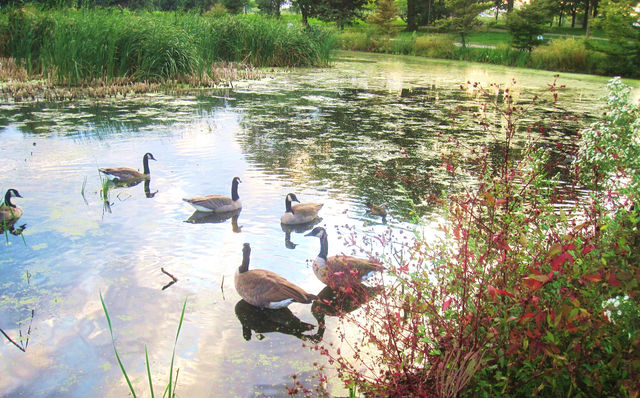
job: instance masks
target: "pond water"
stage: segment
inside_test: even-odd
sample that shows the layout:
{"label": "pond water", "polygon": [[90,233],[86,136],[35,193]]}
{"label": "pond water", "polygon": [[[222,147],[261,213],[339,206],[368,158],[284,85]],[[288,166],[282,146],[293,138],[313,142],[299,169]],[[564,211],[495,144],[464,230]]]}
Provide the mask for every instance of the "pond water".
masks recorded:
{"label": "pond water", "polygon": [[[288,396],[283,385],[292,385],[291,375],[296,374],[313,386],[314,362],[324,363],[324,358],[302,346],[300,323],[285,333],[270,332],[268,324],[251,333],[239,320],[261,317],[242,304],[233,286],[233,275],[241,261],[242,243],[252,243],[252,268],[267,268],[316,294],[324,287],[315,277],[308,262],[318,254],[319,242],[296,231],[284,232],[279,221],[287,192],[295,192],[302,201],[324,202],[320,222],[329,232],[330,254],[353,252],[336,233],[336,226],[348,227],[362,236],[380,233],[388,227],[408,231],[411,202],[426,222],[438,211],[428,200],[446,185],[439,155],[452,137],[472,146],[489,139],[463,111],[452,125],[451,116],[458,109],[479,108],[481,102],[458,87],[467,81],[507,84],[516,79],[522,97],[532,96],[554,80],[550,72],[359,53],[341,53],[332,68],[278,72],[260,81],[238,83],[232,88],[179,97],[152,95],[124,99],[52,104],[34,103],[0,105],[0,189],[16,188],[24,198],[14,200],[25,212],[16,225],[27,224],[21,236],[6,234],[0,244],[0,327],[23,351],[0,335],[0,396],[124,396],[129,393],[115,358],[99,294],[108,308],[119,353],[138,393],[148,394],[143,355],[147,345],[155,387],[161,390],[166,382],[182,304],[187,300],[183,326],[176,347],[176,366],[180,370],[177,391],[180,396]],[[541,101],[531,119],[566,113],[593,117],[599,110],[607,78],[563,74],[558,81],[568,87],[561,92],[559,105]],[[212,193],[229,194],[232,177],[240,176],[239,194],[244,206],[238,216],[230,219],[192,218],[193,208],[181,198]],[[108,205],[102,200],[98,167],[127,166],[139,169],[145,152],[153,153],[150,183],[108,190]],[[365,202],[385,203],[393,213],[385,223],[366,212]],[[285,315],[316,326],[308,305],[293,304]],[[547,140],[571,140],[577,123],[558,126]],[[335,319],[328,318],[324,341],[335,341]],[[427,175],[405,190],[396,178]],[[163,290],[171,280],[161,269],[175,276],[179,281]],[[329,392],[341,391],[338,381],[331,381]],[[395,178],[376,178],[378,170]]]}

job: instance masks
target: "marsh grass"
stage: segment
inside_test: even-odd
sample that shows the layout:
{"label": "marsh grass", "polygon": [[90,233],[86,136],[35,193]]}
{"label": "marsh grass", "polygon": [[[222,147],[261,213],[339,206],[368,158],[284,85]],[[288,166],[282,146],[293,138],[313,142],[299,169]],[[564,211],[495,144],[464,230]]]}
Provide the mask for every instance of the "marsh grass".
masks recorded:
{"label": "marsh grass", "polygon": [[537,68],[571,72],[606,73],[606,62],[607,56],[603,53],[593,51],[588,49],[585,40],[569,38],[554,40],[547,45],[536,47],[531,54],[531,62],[532,66]]}
{"label": "marsh grass", "polygon": [[[169,373],[169,379],[163,393],[162,397],[174,398],[176,396],[175,391],[177,384],[179,374],[179,370],[176,371],[176,375],[174,380],[173,373],[175,354],[175,349],[180,333],[184,318],[187,301],[185,298],[181,312],[180,318],[174,342]],[[128,386],[130,392],[134,398],[138,397],[137,396],[132,384],[119,355],[115,343],[115,339],[113,334],[113,330],[109,314],[102,295],[100,292],[100,298],[102,306],[107,322],[116,359]],[[153,398],[155,397],[147,348],[145,344],[145,364],[149,387],[150,396]]]}
{"label": "marsh grass", "polygon": [[125,79],[130,82],[158,83],[170,80],[178,82],[195,81],[209,82],[217,80],[211,75],[212,66],[221,63],[247,64],[253,67],[286,67],[327,65],[335,43],[333,31],[319,27],[304,27],[300,25],[289,25],[277,20],[256,15],[215,17],[207,14],[151,12],[96,8],[92,9],[55,9],[43,11],[30,7],[4,9],[0,14],[0,56],[15,58],[17,67],[23,67],[29,75],[45,76],[59,84],[82,85],[97,79],[109,82],[116,79]]}

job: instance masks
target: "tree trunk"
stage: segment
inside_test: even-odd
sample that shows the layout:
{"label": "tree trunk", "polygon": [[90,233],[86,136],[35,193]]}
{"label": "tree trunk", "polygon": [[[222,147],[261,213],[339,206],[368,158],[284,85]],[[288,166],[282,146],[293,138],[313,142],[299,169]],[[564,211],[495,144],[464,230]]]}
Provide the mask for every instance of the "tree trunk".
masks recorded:
{"label": "tree trunk", "polygon": [[598,5],[598,0],[592,0],[592,17],[595,18],[597,17]]}
{"label": "tree trunk", "polygon": [[514,4],[514,0],[508,0],[507,3],[507,13],[509,13],[513,10]]}
{"label": "tree trunk", "polygon": [[582,24],[582,28],[585,29],[587,28],[590,11],[590,0],[584,0],[584,14]]}
{"label": "tree trunk", "polygon": [[576,11],[575,7],[572,11],[572,18],[571,27],[574,28],[575,26],[576,15]]}
{"label": "tree trunk", "polygon": [[407,24],[406,31],[410,31],[411,32],[415,31],[417,29],[416,14],[416,1],[418,0],[407,0]]}
{"label": "tree trunk", "polygon": [[563,13],[561,10],[559,15],[558,22],[558,27],[561,27],[562,25],[563,17]]}

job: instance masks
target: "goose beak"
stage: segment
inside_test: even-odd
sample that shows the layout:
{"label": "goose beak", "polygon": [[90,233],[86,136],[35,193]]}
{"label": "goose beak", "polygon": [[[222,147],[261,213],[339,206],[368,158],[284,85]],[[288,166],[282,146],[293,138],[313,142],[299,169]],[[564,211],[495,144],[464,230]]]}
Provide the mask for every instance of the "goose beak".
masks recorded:
{"label": "goose beak", "polygon": [[310,232],[304,235],[305,236],[316,236],[313,234],[313,230],[312,232]]}

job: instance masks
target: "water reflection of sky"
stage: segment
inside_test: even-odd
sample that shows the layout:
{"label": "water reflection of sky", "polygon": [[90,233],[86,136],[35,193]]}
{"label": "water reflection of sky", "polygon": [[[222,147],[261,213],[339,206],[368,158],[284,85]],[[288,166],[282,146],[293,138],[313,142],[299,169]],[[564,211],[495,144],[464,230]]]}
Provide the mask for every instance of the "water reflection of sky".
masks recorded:
{"label": "water reflection of sky", "polygon": [[[0,256],[0,327],[13,337],[27,331],[31,309],[35,310],[29,345],[24,353],[5,341],[0,346],[0,396],[122,396],[127,390],[115,360],[98,295],[102,293],[111,315],[119,351],[138,391],[145,391],[144,346],[148,347],[156,388],[164,388],[181,305],[188,299],[183,329],[177,346],[178,392],[184,396],[237,396],[282,394],[293,373],[309,376],[320,356],[301,347],[300,339],[275,332],[246,342],[234,310],[239,298],[233,289],[233,275],[240,262],[242,242],[252,244],[252,267],[269,268],[314,293],[323,289],[307,262],[318,254],[318,241],[293,231],[289,240],[298,246],[288,249],[279,222],[287,192],[295,192],[302,201],[324,201],[322,224],[329,229],[330,253],[349,252],[334,227],[347,225],[360,236],[380,233],[388,227],[365,212],[365,200],[389,204],[394,213],[388,224],[399,229],[413,228],[405,222],[409,194],[420,206],[421,185],[401,190],[394,183],[373,178],[377,169],[425,173],[439,168],[438,156],[447,143],[432,139],[432,131],[439,129],[482,141],[477,132],[451,129],[445,111],[465,100],[456,87],[465,80],[510,81],[512,72],[529,92],[551,80],[553,74],[419,59],[346,54],[351,60],[338,60],[333,69],[285,72],[259,82],[238,84],[236,89],[175,98],[153,95],[128,100],[64,104],[4,104],[0,108],[0,189],[17,188],[25,198],[14,201],[26,211],[19,222],[27,224],[23,239],[8,234]],[[238,234],[229,220],[221,223],[186,223],[194,210],[180,199],[207,193],[229,194],[233,176],[242,178],[239,190],[244,207],[237,220]],[[110,191],[110,211],[105,209],[99,193],[101,182],[96,168],[121,165],[140,168],[143,153],[152,152],[158,161],[151,163],[150,191],[159,191],[153,198],[147,198],[142,184]],[[595,113],[606,79],[568,75],[571,86],[567,110]],[[316,324],[308,306],[293,304],[290,309],[301,321]],[[170,280],[159,269],[164,268],[180,280],[165,291],[160,289]],[[434,220],[437,210],[422,202],[424,220]],[[327,339],[336,340],[330,329],[336,319],[328,319]],[[409,160],[397,146],[407,147]]]}

